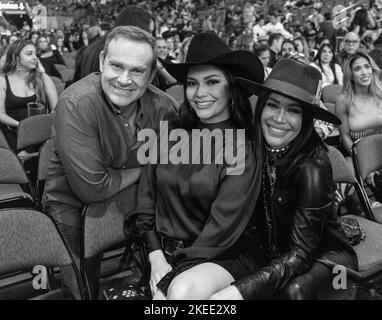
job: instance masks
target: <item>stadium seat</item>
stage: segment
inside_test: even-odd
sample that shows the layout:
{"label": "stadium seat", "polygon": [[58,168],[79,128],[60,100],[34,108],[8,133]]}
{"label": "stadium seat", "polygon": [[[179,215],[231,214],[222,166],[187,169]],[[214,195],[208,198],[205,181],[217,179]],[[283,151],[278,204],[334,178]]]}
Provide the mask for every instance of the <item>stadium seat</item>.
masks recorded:
{"label": "stadium seat", "polygon": [[4,147],[9,148],[9,145],[2,131],[0,129],[0,147]]}
{"label": "stadium seat", "polygon": [[[363,189],[364,194],[367,195],[365,183],[365,181],[369,174],[382,168],[382,134],[378,134],[365,137],[358,140],[353,144],[352,151],[352,159],[354,164],[356,177],[359,183]],[[369,197],[367,197],[367,208],[369,212],[369,215],[373,217],[376,222],[382,223],[382,206],[372,207]]]}
{"label": "stadium seat", "polygon": [[22,207],[31,208],[35,207],[35,203],[33,195],[33,188],[25,172],[15,154],[8,148],[0,147],[0,208],[11,208]]}
{"label": "stadium seat", "polygon": [[357,255],[358,261],[358,271],[350,270],[348,268],[348,278],[357,283],[363,283],[375,280],[382,274],[382,225],[374,221],[372,216],[368,215],[367,208],[367,200],[353,170],[349,166],[341,152],[334,147],[328,146],[329,150],[328,154],[332,167],[334,183],[352,183],[356,189],[359,199],[366,214],[367,218],[354,215],[345,215],[345,217],[350,217],[356,219],[366,234],[366,238],[357,245],[353,247]]}
{"label": "stadium seat", "polygon": [[[75,273],[79,290],[82,298],[84,292],[81,278],[77,267],[70,252],[61,237],[55,225],[49,217],[41,212],[33,210],[8,209],[10,210],[0,210],[0,274],[5,275],[17,271],[24,271],[37,268],[36,276],[39,275],[38,282],[34,278],[32,284],[37,293],[43,292],[33,299],[43,300],[41,299],[51,300],[66,299],[64,292],[54,286],[52,267],[67,266],[72,266]],[[49,268],[50,272],[45,269]]]}

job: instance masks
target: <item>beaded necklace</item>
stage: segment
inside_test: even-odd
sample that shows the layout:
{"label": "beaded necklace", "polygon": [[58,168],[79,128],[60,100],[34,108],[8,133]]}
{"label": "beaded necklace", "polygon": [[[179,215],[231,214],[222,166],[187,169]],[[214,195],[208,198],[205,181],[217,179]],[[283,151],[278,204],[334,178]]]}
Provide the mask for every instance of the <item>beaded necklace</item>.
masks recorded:
{"label": "beaded necklace", "polygon": [[271,214],[267,199],[266,186],[266,174],[270,184],[270,199],[273,195],[275,186],[277,178],[276,169],[276,162],[277,158],[283,157],[289,148],[289,145],[282,148],[272,148],[266,144],[265,146],[266,152],[264,161],[266,165],[263,165],[263,172],[262,183],[264,206],[265,214],[268,231],[268,249],[271,257],[277,256],[277,248],[273,240],[273,227]]}

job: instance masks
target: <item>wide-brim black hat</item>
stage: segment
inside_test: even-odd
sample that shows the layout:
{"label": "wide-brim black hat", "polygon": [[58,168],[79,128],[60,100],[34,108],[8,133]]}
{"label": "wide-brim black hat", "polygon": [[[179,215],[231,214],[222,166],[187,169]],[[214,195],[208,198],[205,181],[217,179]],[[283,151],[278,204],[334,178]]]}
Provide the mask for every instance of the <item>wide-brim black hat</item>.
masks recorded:
{"label": "wide-brim black hat", "polygon": [[188,68],[193,65],[208,64],[222,67],[230,72],[233,77],[241,77],[259,83],[263,83],[264,79],[264,69],[262,64],[258,57],[251,52],[242,50],[232,51],[226,43],[213,32],[206,32],[195,35],[192,39],[186,56],[185,63],[171,63],[163,62],[165,69],[177,80],[181,83],[185,82]]}
{"label": "wide-brim black hat", "polygon": [[287,58],[285,59],[280,59],[276,64],[263,85],[241,77],[236,77],[235,81],[249,93],[254,93],[263,90],[270,92],[274,92],[284,96],[289,97],[299,102],[313,113],[313,117],[337,125],[341,125],[341,120],[334,114],[320,107],[320,101],[322,89],[322,75],[316,68],[294,60]]}

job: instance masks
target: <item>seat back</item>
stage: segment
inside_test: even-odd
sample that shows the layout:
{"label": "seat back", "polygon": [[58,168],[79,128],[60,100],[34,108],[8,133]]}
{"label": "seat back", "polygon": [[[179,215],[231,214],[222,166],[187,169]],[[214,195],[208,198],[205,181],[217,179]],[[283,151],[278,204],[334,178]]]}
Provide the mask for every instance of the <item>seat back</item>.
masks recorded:
{"label": "seat back", "polygon": [[342,154],[339,150],[332,146],[328,146],[328,156],[331,163],[333,175],[333,179],[335,183],[348,183],[353,184],[358,182],[355,176],[354,169],[350,167],[346,160]]}
{"label": "seat back", "polygon": [[82,214],[81,233],[80,271],[85,284],[86,296],[92,298],[89,288],[87,275],[85,269],[85,258],[89,258],[101,253],[114,245],[124,243],[127,239],[124,233],[124,222],[127,214],[136,208],[137,184],[134,184],[123,190],[106,200],[85,206]]}
{"label": "seat back", "polygon": [[325,86],[322,90],[322,101],[325,103],[335,103],[338,96],[340,96],[342,91],[342,86],[338,84],[333,84],[331,85]]}
{"label": "seat back", "polygon": [[75,70],[74,69],[70,69],[66,68],[67,69],[63,69],[59,70],[59,72],[62,78],[62,81],[65,83],[71,79],[72,79]]}
{"label": "seat back", "polygon": [[15,154],[8,148],[0,147],[0,184],[28,184],[29,180],[21,164]]}
{"label": "seat back", "polygon": [[83,292],[82,281],[72,256],[55,225],[49,217],[41,212],[33,210],[28,210],[10,209],[10,210],[0,210],[0,273],[4,274],[29,268],[39,265],[48,267],[61,266],[73,266],[77,279],[77,283],[82,294]]}
{"label": "seat back", "polygon": [[369,220],[376,221],[370,207],[370,205],[365,191],[360,184],[356,177],[354,169],[352,166],[350,166],[342,154],[339,150],[332,146],[328,146],[328,153],[329,159],[331,163],[333,175],[333,179],[335,183],[348,183],[353,185],[357,193],[358,198],[361,204],[363,210]]}
{"label": "seat back", "polygon": [[37,179],[35,187],[37,202],[40,208],[42,209],[42,203],[41,205],[42,196],[44,192],[45,182],[49,164],[51,156],[52,156],[54,149],[54,143],[53,139],[48,139],[41,147],[39,153],[38,160],[37,175]]}
{"label": "seat back", "polygon": [[58,71],[63,70],[69,68],[65,65],[61,64],[54,64],[54,65]]}
{"label": "seat back", "polygon": [[9,145],[1,129],[0,130],[0,147],[4,147],[9,148]]}
{"label": "seat back", "polygon": [[21,121],[18,128],[17,139],[17,149],[21,150],[27,147],[38,145],[42,143],[51,138],[51,130],[54,114],[43,114],[39,115],[35,115],[27,118]]}
{"label": "seat back", "polygon": [[382,134],[375,134],[362,138],[358,140],[353,144],[352,151],[352,157],[357,177],[360,181],[361,184],[367,177],[370,173],[378,169],[382,168]]}
{"label": "seat back", "polygon": [[54,143],[53,139],[49,139],[41,146],[39,154],[38,167],[38,173],[37,175],[38,181],[45,181],[47,173],[49,162],[54,150]]}

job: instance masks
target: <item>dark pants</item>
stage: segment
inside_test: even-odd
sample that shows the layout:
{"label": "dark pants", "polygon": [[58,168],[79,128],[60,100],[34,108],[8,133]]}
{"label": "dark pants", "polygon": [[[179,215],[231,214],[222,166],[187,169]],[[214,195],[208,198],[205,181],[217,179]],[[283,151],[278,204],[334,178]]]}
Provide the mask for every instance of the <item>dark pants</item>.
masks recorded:
{"label": "dark pants", "polygon": [[[53,218],[69,248],[73,254],[77,266],[79,267],[81,229],[80,228],[80,214],[77,213],[78,219],[72,215],[69,223],[66,222],[66,219],[62,219],[61,215],[55,214],[54,206],[47,205],[48,211]],[[92,299],[98,299],[99,289],[100,268],[101,266],[102,254],[101,254],[85,259],[84,265],[89,285],[90,292]],[[77,281],[73,268],[69,266],[61,267],[61,280],[63,289],[67,295],[76,299],[81,299]]]}
{"label": "dark pants", "polygon": [[334,275],[329,267],[319,262],[315,262],[310,270],[306,273],[291,280],[281,292],[277,299],[286,300],[335,300],[350,299],[355,289],[352,283],[348,282],[347,289],[335,289],[332,283]]}

